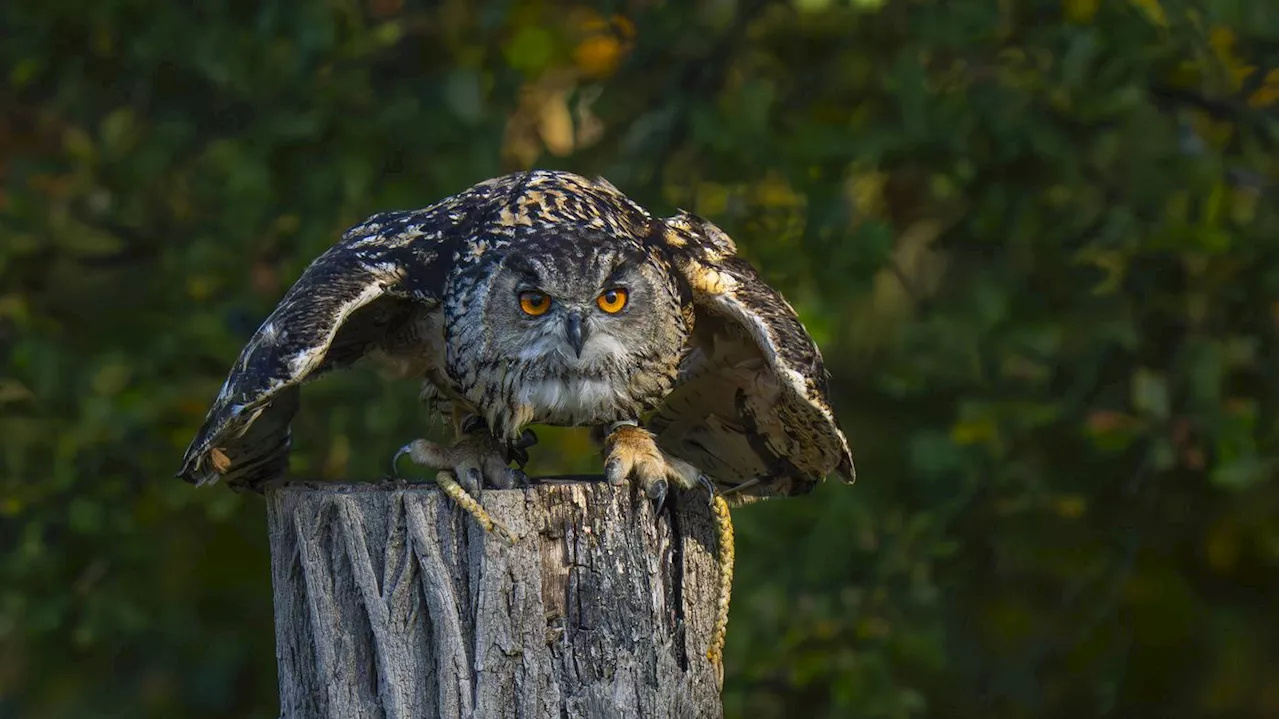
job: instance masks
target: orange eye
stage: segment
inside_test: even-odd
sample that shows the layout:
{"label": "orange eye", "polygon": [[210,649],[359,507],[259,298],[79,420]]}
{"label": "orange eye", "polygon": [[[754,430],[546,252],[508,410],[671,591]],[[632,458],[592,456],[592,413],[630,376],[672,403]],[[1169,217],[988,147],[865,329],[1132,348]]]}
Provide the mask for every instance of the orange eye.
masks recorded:
{"label": "orange eye", "polygon": [[619,312],[626,306],[628,298],[628,294],[626,290],[621,288],[615,288],[602,293],[597,299],[597,303],[601,310],[607,313],[613,314]]}
{"label": "orange eye", "polygon": [[547,312],[551,306],[551,297],[540,292],[528,291],[520,293],[519,298],[520,308],[527,314],[533,316],[539,316]]}

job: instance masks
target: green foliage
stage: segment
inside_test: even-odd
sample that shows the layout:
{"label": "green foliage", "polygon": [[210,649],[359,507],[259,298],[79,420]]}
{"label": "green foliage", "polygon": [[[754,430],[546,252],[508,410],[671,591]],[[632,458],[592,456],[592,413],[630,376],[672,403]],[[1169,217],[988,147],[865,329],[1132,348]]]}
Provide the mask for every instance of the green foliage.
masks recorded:
{"label": "green foliage", "polygon": [[[242,343],[303,267],[349,225],[377,210],[423,206],[485,177],[533,165],[602,174],[657,212],[683,206],[716,220],[794,303],[826,351],[837,406],[858,457],[859,484],[737,510],[740,559],[726,661],[729,716],[919,717],[1262,716],[1276,713],[1276,5],[1242,0],[941,0],[559,4],[551,3],[282,2],[162,3],[12,0],[0,14],[0,564],[0,717],[275,717],[273,639],[262,501],[220,490],[197,491],[169,477]],[[398,443],[423,431],[414,387],[358,372],[310,386],[296,431],[295,473],[323,477],[378,477]],[[590,470],[596,458],[580,432],[547,432],[540,469]]]}

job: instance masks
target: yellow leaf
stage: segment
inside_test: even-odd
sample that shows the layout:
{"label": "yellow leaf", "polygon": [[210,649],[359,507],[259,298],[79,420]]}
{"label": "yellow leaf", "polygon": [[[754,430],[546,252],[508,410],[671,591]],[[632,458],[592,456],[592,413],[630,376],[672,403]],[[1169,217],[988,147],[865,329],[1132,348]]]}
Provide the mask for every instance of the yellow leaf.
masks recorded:
{"label": "yellow leaf", "polygon": [[876,171],[857,173],[845,182],[845,194],[852,202],[858,217],[883,217],[886,210],[884,198],[884,189],[888,178],[887,174]]}
{"label": "yellow leaf", "polygon": [[1235,52],[1236,40],[1235,32],[1228,28],[1219,26],[1211,29],[1209,35],[1209,44],[1230,79],[1230,86],[1233,91],[1238,91],[1246,78],[1253,74],[1257,68],[1249,64]]}
{"label": "yellow leaf", "polygon": [[538,121],[538,133],[548,151],[554,155],[563,156],[570,154],[574,148],[574,129],[572,117],[565,98],[564,94],[554,94],[546,98],[540,107]]}
{"label": "yellow leaf", "polygon": [[1219,223],[1224,205],[1227,189],[1224,183],[1215,183],[1205,198],[1202,204],[1202,222],[1205,226],[1212,227]]}
{"label": "yellow leaf", "polygon": [[1081,264],[1091,264],[1104,271],[1106,275],[1091,291],[1096,295],[1102,295],[1114,293],[1118,289],[1126,274],[1128,260],[1124,254],[1118,251],[1095,248],[1087,248],[1078,252],[1073,258],[1074,262]]}
{"label": "yellow leaf", "polygon": [[132,372],[131,366],[121,363],[114,363],[102,367],[94,376],[91,384],[95,392],[100,395],[109,396],[117,394],[128,385]]}
{"label": "yellow leaf", "polygon": [[1078,495],[1065,495],[1055,499],[1052,504],[1054,511],[1059,516],[1066,519],[1076,519],[1083,516],[1087,508],[1087,501],[1082,497]]}
{"label": "yellow leaf", "polygon": [[1223,26],[1216,26],[1210,30],[1208,41],[1210,46],[1215,52],[1221,60],[1228,61],[1233,55],[1232,50],[1234,47],[1236,38],[1231,29]]}
{"label": "yellow leaf", "polygon": [[97,152],[93,142],[89,134],[79,128],[71,127],[66,130],[63,137],[63,145],[68,154],[77,159],[86,162],[90,162],[96,158]]}
{"label": "yellow leaf", "polygon": [[705,216],[716,216],[724,214],[728,210],[730,199],[730,192],[724,185],[710,182],[700,182],[695,189],[695,200],[694,205],[699,213]]}
{"label": "yellow leaf", "polygon": [[1063,0],[1063,13],[1065,18],[1072,22],[1084,24],[1091,23],[1096,15],[1099,5],[1099,0]]}
{"label": "yellow leaf", "polygon": [[8,403],[35,399],[34,393],[19,381],[14,379],[4,378],[0,378],[0,405]]}
{"label": "yellow leaf", "polygon": [[585,39],[573,50],[574,63],[587,75],[594,78],[607,78],[615,72],[622,54],[622,45],[616,38],[605,36],[596,36]]}
{"label": "yellow leaf", "polygon": [[1248,104],[1254,107],[1268,107],[1276,104],[1280,94],[1277,89],[1278,73],[1277,69],[1271,69],[1267,74],[1262,84],[1248,99]]}
{"label": "yellow leaf", "polygon": [[1229,206],[1229,213],[1233,222],[1239,225],[1246,225],[1255,218],[1261,193],[1258,189],[1249,187],[1237,187],[1232,189]]}
{"label": "yellow leaf", "polygon": [[209,276],[191,276],[187,282],[187,288],[189,296],[193,299],[201,301],[209,298],[218,284],[216,278]]}
{"label": "yellow leaf", "polygon": [[636,35],[634,25],[625,17],[616,14],[608,20],[592,13],[580,26],[589,34],[574,48],[573,57],[576,66],[588,77],[599,79],[610,77],[615,73],[623,57],[630,51],[632,38]]}
{"label": "yellow leaf", "polygon": [[18,321],[24,321],[30,318],[30,312],[27,300],[23,295],[16,294],[0,295],[0,318],[6,317]]}
{"label": "yellow leaf", "polygon": [[17,89],[21,89],[35,79],[39,74],[41,67],[40,61],[34,58],[26,58],[16,63],[10,73],[10,83]]}
{"label": "yellow leaf", "polygon": [[755,200],[763,207],[772,209],[795,208],[803,205],[804,198],[794,191],[786,181],[774,176],[768,176],[754,187]]}
{"label": "yellow leaf", "polygon": [[126,106],[117,109],[108,114],[100,124],[99,135],[104,150],[109,154],[120,154],[129,149],[134,138],[136,121],[132,108]]}
{"label": "yellow leaf", "polygon": [[1160,27],[1167,27],[1168,23],[1166,15],[1161,5],[1158,0],[1130,0],[1130,3],[1141,11],[1154,24]]}
{"label": "yellow leaf", "polygon": [[997,433],[997,429],[994,422],[986,417],[981,419],[961,421],[955,424],[951,429],[950,435],[955,444],[968,445],[983,443],[994,439]]}

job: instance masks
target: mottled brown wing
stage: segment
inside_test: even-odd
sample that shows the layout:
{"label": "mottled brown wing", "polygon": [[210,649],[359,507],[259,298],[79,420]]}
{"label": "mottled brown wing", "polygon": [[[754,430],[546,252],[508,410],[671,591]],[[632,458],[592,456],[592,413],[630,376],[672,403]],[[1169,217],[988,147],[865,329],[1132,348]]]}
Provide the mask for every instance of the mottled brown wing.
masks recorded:
{"label": "mottled brown wing", "polygon": [[660,241],[668,247],[675,266],[691,287],[696,314],[693,345],[682,366],[679,382],[649,423],[663,449],[699,468],[732,498],[798,494],[807,492],[833,471],[852,483],[855,473],[849,446],[828,402],[827,378],[820,352],[791,307],[778,291],[765,284],[747,261],[737,257],[733,241],[713,224],[684,212],[668,220]]}
{"label": "mottled brown wing", "polygon": [[178,476],[198,486],[224,479],[232,487],[258,490],[262,483],[283,474],[287,467],[291,420],[297,409],[299,385],[332,369],[344,367],[371,353],[399,356],[425,356],[440,339],[422,331],[428,324],[428,314],[440,304],[446,280],[462,237],[461,226],[493,187],[482,185],[422,211],[382,213],[353,228],[308,267],[243,349],[186,454]]}

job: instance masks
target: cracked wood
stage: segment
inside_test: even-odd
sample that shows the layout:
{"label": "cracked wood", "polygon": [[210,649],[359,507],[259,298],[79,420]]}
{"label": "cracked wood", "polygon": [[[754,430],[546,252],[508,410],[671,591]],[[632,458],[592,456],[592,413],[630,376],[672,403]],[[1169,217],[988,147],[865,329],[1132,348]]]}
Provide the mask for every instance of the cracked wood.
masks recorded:
{"label": "cracked wood", "polygon": [[717,669],[704,656],[713,629],[717,594],[716,540],[709,510],[700,494],[677,497],[675,515],[655,516],[647,501],[596,483],[547,483],[528,490],[486,490],[481,503],[519,537],[514,547],[483,531],[432,485],[286,482],[267,486],[282,719],[340,718],[569,717],[721,717]]}

